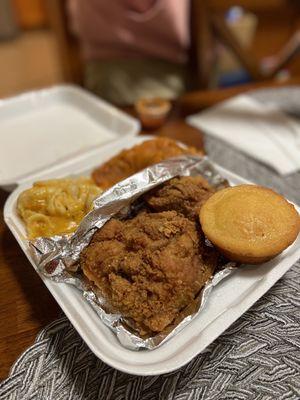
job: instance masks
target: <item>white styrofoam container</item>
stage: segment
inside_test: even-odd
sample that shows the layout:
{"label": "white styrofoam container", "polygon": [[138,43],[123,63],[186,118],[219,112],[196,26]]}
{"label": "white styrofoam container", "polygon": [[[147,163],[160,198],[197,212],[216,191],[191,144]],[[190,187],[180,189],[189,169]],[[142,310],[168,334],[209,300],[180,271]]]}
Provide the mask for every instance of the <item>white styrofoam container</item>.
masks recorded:
{"label": "white styrofoam container", "polygon": [[124,140],[138,134],[140,127],[139,122],[106,102],[78,87],[70,85],[60,85],[47,89],[25,93],[8,99],[0,100],[0,187],[10,191],[17,184],[41,175],[42,171],[46,170],[48,174],[67,168],[75,167],[88,157],[93,155],[98,149],[108,145],[117,140]]}
{"label": "white styrofoam container", "polygon": [[[125,372],[138,375],[155,375],[170,372],[184,365],[201,352],[223,332],[263,295],[300,257],[300,237],[292,246],[275,259],[259,266],[244,266],[214,288],[205,310],[183,330],[176,336],[160,347],[152,351],[131,351],[122,347],[112,332],[100,320],[88,303],[84,301],[79,291],[70,285],[56,283],[39,275],[74,326],[95,355],[111,366]],[[132,137],[121,140],[117,140],[98,148],[82,157],[73,165],[64,163],[56,166],[55,170],[51,168],[41,171],[26,179],[8,198],[4,210],[4,217],[7,224],[34,268],[36,268],[30,253],[24,225],[18,216],[16,210],[16,203],[19,194],[33,183],[36,179],[66,176],[76,174],[88,175],[92,169],[117,153],[123,148],[130,147],[146,139],[143,137]],[[246,183],[244,179],[216,165],[222,175],[229,180],[232,185]]]}

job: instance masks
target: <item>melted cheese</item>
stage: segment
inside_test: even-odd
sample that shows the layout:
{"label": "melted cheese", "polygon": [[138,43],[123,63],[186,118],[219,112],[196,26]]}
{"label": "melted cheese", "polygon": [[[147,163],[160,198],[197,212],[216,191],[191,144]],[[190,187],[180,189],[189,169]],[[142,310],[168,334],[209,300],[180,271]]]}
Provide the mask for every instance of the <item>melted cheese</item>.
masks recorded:
{"label": "melted cheese", "polygon": [[17,204],[18,213],[25,222],[28,236],[31,239],[41,236],[46,236],[46,237],[63,234],[67,234],[75,231],[83,217],[92,209],[93,200],[101,194],[102,190],[94,184],[87,178],[75,178],[73,179],[61,179],[37,182],[29,189],[20,194]]}

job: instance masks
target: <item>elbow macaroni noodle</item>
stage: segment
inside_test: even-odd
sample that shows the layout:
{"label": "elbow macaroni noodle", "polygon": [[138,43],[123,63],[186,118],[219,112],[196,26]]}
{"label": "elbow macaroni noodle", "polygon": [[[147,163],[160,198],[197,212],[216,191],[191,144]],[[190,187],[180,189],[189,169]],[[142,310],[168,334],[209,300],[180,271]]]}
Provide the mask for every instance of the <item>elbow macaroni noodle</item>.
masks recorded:
{"label": "elbow macaroni noodle", "polygon": [[97,186],[88,178],[79,177],[81,178],[59,179],[36,182],[33,187],[21,193],[18,199],[17,206],[18,213],[25,223],[29,239],[33,239],[40,236],[52,236],[62,234],[67,234],[75,231],[83,217],[92,209],[94,199],[102,193],[102,189]]}

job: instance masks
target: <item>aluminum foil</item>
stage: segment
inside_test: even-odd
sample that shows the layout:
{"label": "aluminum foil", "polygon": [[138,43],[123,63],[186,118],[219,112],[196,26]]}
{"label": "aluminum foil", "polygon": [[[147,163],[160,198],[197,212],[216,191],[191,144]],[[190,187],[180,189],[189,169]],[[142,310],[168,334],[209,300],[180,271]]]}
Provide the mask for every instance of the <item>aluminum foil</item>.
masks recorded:
{"label": "aluminum foil", "polygon": [[49,238],[39,238],[29,243],[36,263],[40,272],[45,276],[57,282],[69,283],[81,290],[83,296],[91,305],[97,313],[104,324],[114,331],[123,347],[133,350],[146,349],[150,350],[158,347],[178,333],[198,315],[204,307],[213,287],[233,272],[236,267],[235,263],[228,263],[224,265],[220,265],[217,271],[205,285],[195,300],[190,312],[186,310],[186,315],[182,314],[182,320],[167,331],[146,339],[138,336],[127,328],[126,320],[120,314],[109,314],[104,309],[105,301],[90,282],[86,279],[80,269],[78,261],[81,252],[89,243],[96,230],[100,229],[111,217],[124,217],[129,213],[131,204],[140,196],[151,189],[177,176],[190,176],[201,175],[206,178],[211,185],[217,188],[225,187],[227,182],[215,169],[206,157],[190,156],[180,156],[154,165],[120,182],[105,192],[94,201],[94,209],[82,221],[76,232],[70,235],[56,236]]}

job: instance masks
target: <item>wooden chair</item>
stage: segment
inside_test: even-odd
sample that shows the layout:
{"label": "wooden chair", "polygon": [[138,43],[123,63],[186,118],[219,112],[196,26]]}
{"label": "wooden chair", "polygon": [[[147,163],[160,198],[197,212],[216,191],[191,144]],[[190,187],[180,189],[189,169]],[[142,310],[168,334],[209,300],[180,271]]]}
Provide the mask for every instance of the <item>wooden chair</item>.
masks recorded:
{"label": "wooden chair", "polygon": [[[215,48],[218,41],[222,43],[227,48],[236,56],[240,63],[249,74],[254,81],[259,81],[271,79],[282,69],[290,63],[296,56],[300,54],[300,30],[295,32],[288,42],[279,52],[276,56],[276,62],[270,70],[266,71],[262,70],[260,62],[251,54],[244,49],[228,27],[223,16],[224,8],[225,4],[227,8],[236,5],[237,2],[228,0],[224,1],[204,0],[195,0],[191,2],[191,53],[190,58],[192,62],[192,69],[197,80],[195,84],[198,88],[207,88],[211,80],[211,74],[215,61],[216,55]],[[300,6],[298,0],[286,0],[286,6],[295,10],[300,16]],[[251,0],[247,0],[245,6],[251,9]],[[220,4],[223,4],[223,9],[219,10]],[[245,3],[240,0],[238,3]]]}
{"label": "wooden chair", "polygon": [[47,0],[46,3],[50,26],[56,37],[59,55],[61,61],[61,65],[63,78],[66,82],[72,82],[81,85],[83,84],[83,62],[80,54],[80,50],[78,40],[69,30],[69,26],[68,21],[66,7],[66,0]]}
{"label": "wooden chair", "polygon": [[[193,79],[190,83],[190,89],[205,89],[210,87],[212,76],[211,72],[216,59],[216,44],[218,41],[233,52],[241,64],[249,74],[254,81],[259,81],[271,79],[283,68],[293,60],[300,53],[300,32],[296,33],[282,50],[278,53],[277,62],[270,71],[263,72],[259,62],[243,48],[227,26],[223,16],[224,9],[237,4],[235,0],[191,0],[191,19],[190,23],[191,31],[191,46],[189,56],[189,66]],[[47,4],[51,26],[56,35],[64,79],[68,82],[74,82],[80,84],[83,82],[83,65],[80,56],[78,41],[68,30],[67,18],[65,6],[65,0],[47,0]],[[241,0],[237,2],[249,9],[254,2],[257,6],[261,4],[268,4],[267,0],[262,2],[257,0]],[[287,2],[288,6],[297,8],[299,13],[299,4],[298,0],[281,0]]]}

